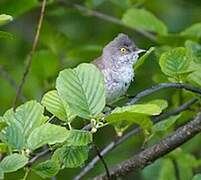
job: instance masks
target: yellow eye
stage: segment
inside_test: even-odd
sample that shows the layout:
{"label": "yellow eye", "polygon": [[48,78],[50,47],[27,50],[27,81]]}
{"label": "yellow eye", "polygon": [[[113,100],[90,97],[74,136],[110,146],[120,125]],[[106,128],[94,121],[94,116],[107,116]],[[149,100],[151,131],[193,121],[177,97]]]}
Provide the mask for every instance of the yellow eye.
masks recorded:
{"label": "yellow eye", "polygon": [[124,48],[122,48],[119,50],[123,53],[126,53],[127,51],[127,49],[123,47]]}

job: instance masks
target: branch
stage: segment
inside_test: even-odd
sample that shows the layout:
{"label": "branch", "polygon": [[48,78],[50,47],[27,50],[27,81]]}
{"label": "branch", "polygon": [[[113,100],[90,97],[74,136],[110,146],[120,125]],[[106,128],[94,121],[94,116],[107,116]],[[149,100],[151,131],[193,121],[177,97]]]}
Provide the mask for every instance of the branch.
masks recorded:
{"label": "branch", "polygon": [[[156,92],[162,89],[169,88],[185,89],[185,90],[201,95],[201,89],[188,84],[178,83],[161,83],[146,89],[138,93],[125,104],[125,106],[127,106],[135,104],[139,101],[144,97]],[[90,130],[91,128],[91,124],[87,124],[87,125],[83,127],[83,130]],[[106,115],[110,114],[111,112],[112,111],[108,111],[107,113],[106,111]]]}
{"label": "branch", "polygon": [[[110,174],[111,178],[115,179],[118,177],[124,176],[131,172],[138,171],[136,170],[142,169],[151,163],[163,156],[167,154],[171,151],[183,144],[189,140],[197,134],[201,132],[201,114],[198,114],[196,118],[192,121],[181,127],[158,143],[144,150],[130,158],[130,159],[126,160],[110,169]],[[95,179],[108,179],[106,175],[104,174],[99,176],[95,177]]]}
{"label": "branch", "polygon": [[[133,130],[132,130],[124,135],[120,138],[113,141],[106,146],[100,153],[103,157],[104,156],[114,149],[119,145],[128,139],[132,136],[140,132],[140,128],[138,127],[134,127]],[[173,115],[179,114],[181,112],[187,109],[193,104],[196,102],[197,102],[197,100],[196,98],[192,98],[192,99],[175,109],[167,112],[165,112],[162,114],[161,115],[152,117],[152,121],[155,123],[156,123]],[[74,179],[74,180],[78,180],[80,179],[90,171],[98,162],[100,160],[98,156],[96,156],[90,161]]]}
{"label": "branch", "polygon": [[98,18],[104,20],[118,25],[125,26],[128,28],[129,28],[146,37],[152,41],[156,42],[156,38],[155,35],[152,34],[146,31],[137,29],[138,28],[129,27],[124,24],[121,20],[112,16],[105,14],[102,13],[95,10],[93,10],[79,4],[72,4],[66,3],[66,2],[62,0],[58,0],[58,1],[60,4],[68,7],[71,6],[81,12],[87,13],[87,14]]}
{"label": "branch", "polygon": [[[0,67],[0,73],[3,78],[9,83],[7,84],[11,84],[10,85],[16,92],[17,88],[17,85],[15,81],[14,80],[7,71],[8,70],[4,69],[4,68],[1,64]],[[20,99],[23,101],[27,100],[26,99],[23,95],[20,95]]]}
{"label": "branch", "polygon": [[27,64],[26,64],[22,78],[18,87],[17,90],[13,105],[13,109],[15,110],[17,105],[17,99],[18,101],[20,94],[21,96],[21,93],[23,86],[25,83],[26,79],[31,67],[33,54],[35,53],[36,48],[38,44],[41,28],[44,16],[46,3],[46,0],[43,0],[42,4],[41,9],[39,20],[36,32],[33,43],[32,48],[28,55],[27,60]]}
{"label": "branch", "polygon": [[110,179],[110,175],[108,167],[106,162],[103,157],[100,153],[100,151],[97,145],[95,144],[94,143],[94,147],[96,151],[97,155],[101,161],[104,166],[106,173],[108,179]]}
{"label": "branch", "polygon": [[146,89],[143,91],[142,91],[135,96],[130,100],[129,101],[126,105],[131,105],[136,103],[142,99],[144,97],[158,91],[162,89],[169,88],[185,89],[185,90],[201,95],[201,89],[190,85],[189,84],[177,83],[163,83],[156,85],[151,87],[151,88]]}
{"label": "branch", "polygon": [[158,122],[164,119],[166,119],[171,116],[179,114],[179,113],[185,111],[183,110],[187,110],[190,106],[198,101],[198,100],[197,98],[193,98],[191,99],[177,108],[169,111],[167,112],[165,112],[160,115],[154,116],[152,119],[154,123]]}
{"label": "branch", "polygon": [[29,167],[36,161],[40,158],[46,155],[51,152],[48,148],[44,150],[45,151],[40,152],[33,157],[33,158],[29,160],[27,164]]}

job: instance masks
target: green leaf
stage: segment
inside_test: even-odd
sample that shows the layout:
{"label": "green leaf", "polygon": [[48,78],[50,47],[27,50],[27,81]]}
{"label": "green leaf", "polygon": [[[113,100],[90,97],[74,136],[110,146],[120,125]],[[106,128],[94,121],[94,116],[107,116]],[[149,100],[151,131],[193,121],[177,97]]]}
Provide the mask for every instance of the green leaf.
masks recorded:
{"label": "green leaf", "polygon": [[67,140],[69,147],[70,145],[77,146],[83,146],[87,145],[93,141],[92,133],[88,132],[89,131],[79,130],[70,130],[69,132],[69,136],[68,136]]}
{"label": "green leaf", "polygon": [[160,122],[159,122],[153,126],[153,132],[163,132],[170,128],[179,118],[181,115],[180,113],[179,115],[173,116],[170,117],[165,120],[164,120]]}
{"label": "green leaf", "polygon": [[159,174],[159,178],[158,179],[162,180],[167,179],[176,180],[176,174],[174,165],[171,159],[169,158],[165,158],[163,161],[161,169]]}
{"label": "green leaf", "polygon": [[28,158],[23,155],[19,154],[14,154],[7,156],[0,162],[0,166],[3,170],[3,171],[7,173],[16,171],[21,168],[25,166],[28,162]]}
{"label": "green leaf", "polygon": [[190,81],[188,82],[194,85],[199,86],[201,87],[201,75],[200,71],[201,69],[192,73],[187,76],[187,81]]}
{"label": "green leaf", "polygon": [[151,53],[151,52],[156,48],[152,47],[147,51],[146,52],[146,53],[138,59],[136,63],[134,65],[134,69],[136,69],[140,67]]}
{"label": "green leaf", "polygon": [[64,167],[69,168],[73,168],[82,166],[85,161],[86,159],[87,161],[89,148],[88,146],[72,146],[64,145],[64,146],[56,150],[53,155],[52,158],[53,161],[57,161],[62,164],[63,164]]}
{"label": "green leaf", "polygon": [[56,87],[58,91],[59,96],[66,102],[68,103],[72,111],[78,115],[79,116],[88,119],[90,119],[95,116],[99,114],[103,109],[105,105],[105,93],[103,77],[101,73],[94,65],[90,64],[84,64],[86,63],[79,65],[77,68],[73,69],[66,69],[60,72],[59,76],[57,79],[56,83]]}
{"label": "green leaf", "polygon": [[0,153],[6,153],[8,150],[8,148],[7,144],[3,143],[0,143]]}
{"label": "green leaf", "polygon": [[178,166],[178,171],[180,179],[185,180],[187,180],[192,179],[193,175],[193,173],[194,169],[200,167],[201,163],[201,161],[200,159],[196,159],[196,157],[188,152],[181,149],[182,148],[178,148],[172,152],[167,156],[169,156],[173,159],[174,159]]}
{"label": "green leaf", "polygon": [[197,23],[195,24],[194,24],[183,31],[182,30],[181,35],[187,35],[191,37],[194,37],[199,39],[201,36],[201,23]]}
{"label": "green leaf", "polygon": [[180,74],[186,73],[189,72],[189,67],[191,58],[188,53],[186,49],[182,47],[178,47],[162,54],[159,61],[160,66],[163,73],[169,76],[177,76]]}
{"label": "green leaf", "polygon": [[4,178],[4,173],[2,168],[0,166],[0,180],[3,180]]}
{"label": "green leaf", "polygon": [[201,66],[201,45],[198,43],[197,43],[189,40],[185,42],[186,49],[187,47],[191,52],[192,53],[194,62],[200,64]]}
{"label": "green leaf", "polygon": [[143,129],[145,130],[149,130],[152,126],[153,124],[149,117],[148,116],[152,115],[156,115],[160,114],[162,110],[161,111],[160,107],[154,104],[137,104],[139,105],[125,106],[127,107],[117,108],[111,112],[112,113],[106,117],[106,121],[110,122],[111,123],[117,123],[123,121],[127,121],[130,123],[134,123],[138,125]]}
{"label": "green leaf", "polygon": [[175,153],[174,157],[176,161],[176,162],[178,165],[179,175],[180,179],[185,180],[187,180],[192,179],[193,175],[193,171],[195,167],[196,169],[197,164],[197,160],[196,159],[193,155],[186,152],[182,151],[183,150],[179,148]]}
{"label": "green leaf", "polygon": [[201,180],[201,174],[197,174],[195,175],[194,175],[192,180]]}
{"label": "green leaf", "polygon": [[126,121],[127,123],[136,124],[140,126],[143,130],[150,130],[153,125],[153,124],[149,117],[145,115],[137,113],[125,112],[123,113],[113,113],[107,117],[106,116],[106,120],[110,123],[114,124],[114,126],[117,122],[118,123],[122,121]]}
{"label": "green leaf", "polygon": [[66,128],[55,125],[53,124],[47,123],[33,130],[29,137],[27,141],[27,146],[32,150],[34,150],[46,144],[47,144],[51,145],[56,143],[60,143],[64,142],[67,138],[69,134],[68,130],[66,130]]}
{"label": "green leaf", "polygon": [[43,162],[36,165],[32,170],[41,177],[44,178],[49,178],[56,175],[58,173],[60,169],[60,165],[57,162],[50,160]]}
{"label": "green leaf", "polygon": [[148,166],[147,166],[142,170],[141,175],[143,180],[159,180],[158,177],[159,176],[163,161],[163,158],[159,158],[158,160],[153,163],[152,163]]}
{"label": "green leaf", "polygon": [[63,121],[70,121],[75,117],[70,110],[69,105],[63,101],[61,99],[58,94],[56,90],[54,90],[47,92],[43,97],[43,98],[41,102],[46,108],[46,109],[58,118]]}
{"label": "green leaf", "polygon": [[11,145],[13,147],[17,149],[20,149],[24,147],[26,143],[26,141],[32,131],[37,127],[44,123],[47,119],[48,118],[43,115],[44,109],[44,107],[35,101],[29,101],[24,104],[20,106],[16,109],[16,112],[13,111],[13,109],[9,109],[4,115],[3,117],[4,121],[8,124],[8,128],[7,126],[2,133],[2,137],[4,141]]}
{"label": "green leaf", "polygon": [[139,29],[137,30],[142,30],[154,32],[160,34],[167,34],[167,28],[164,23],[160,20],[154,15],[150,12],[144,9],[137,9],[134,8],[127,10],[125,14],[123,16],[122,20],[124,24],[132,28]]}
{"label": "green leaf", "polygon": [[161,111],[167,108],[168,106],[168,102],[166,100],[162,99],[157,99],[155,100],[149,101],[148,104],[154,104],[158,106],[159,108],[160,106]]}
{"label": "green leaf", "polygon": [[9,33],[4,31],[0,31],[0,38],[13,39],[13,38],[12,34]]}
{"label": "green leaf", "polygon": [[3,121],[0,121],[0,131],[1,131],[6,127],[9,125],[5,122]]}
{"label": "green leaf", "polygon": [[1,14],[0,17],[0,26],[5,24],[13,20],[12,16],[4,14]]}
{"label": "green leaf", "polygon": [[161,113],[161,110],[159,106],[155,104],[150,104],[146,103],[148,104],[138,104],[122,107],[121,108],[119,107],[115,108],[112,112],[112,114],[117,113],[126,113],[124,112],[137,113],[147,115],[157,115]]}
{"label": "green leaf", "polygon": [[37,3],[38,4],[40,3],[36,0],[16,0],[18,1],[13,0],[12,2],[10,1],[3,1],[5,2],[1,3],[0,8],[0,12],[2,12],[6,10],[7,13],[12,15],[13,16],[18,16],[30,10],[31,8],[36,7]]}

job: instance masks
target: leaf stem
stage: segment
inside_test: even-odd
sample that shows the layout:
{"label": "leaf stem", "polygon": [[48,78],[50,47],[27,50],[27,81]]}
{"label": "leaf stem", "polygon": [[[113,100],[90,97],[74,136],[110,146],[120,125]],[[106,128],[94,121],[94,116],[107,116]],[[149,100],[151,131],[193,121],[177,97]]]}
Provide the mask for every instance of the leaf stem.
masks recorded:
{"label": "leaf stem", "polygon": [[67,123],[70,130],[72,130],[72,127],[70,122]]}
{"label": "leaf stem", "polygon": [[56,115],[52,115],[48,120],[49,123],[55,116]]}
{"label": "leaf stem", "polygon": [[30,169],[28,168],[24,168],[26,169],[24,177],[23,176],[22,180],[26,180],[30,171]]}

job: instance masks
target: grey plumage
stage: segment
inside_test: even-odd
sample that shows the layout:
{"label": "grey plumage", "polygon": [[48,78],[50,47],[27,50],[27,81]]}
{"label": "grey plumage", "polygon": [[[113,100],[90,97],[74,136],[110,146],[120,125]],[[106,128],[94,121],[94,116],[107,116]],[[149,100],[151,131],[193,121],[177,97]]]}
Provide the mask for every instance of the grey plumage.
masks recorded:
{"label": "grey plumage", "polygon": [[122,33],[121,33],[109,43],[104,47],[103,51],[101,56],[92,62],[92,63],[96,65],[103,74],[105,83],[106,93],[106,100],[107,102],[111,102],[118,98],[119,97],[125,94],[130,84],[134,77],[133,64],[137,61],[140,52],[144,51],[137,48],[133,41],[126,35]]}

